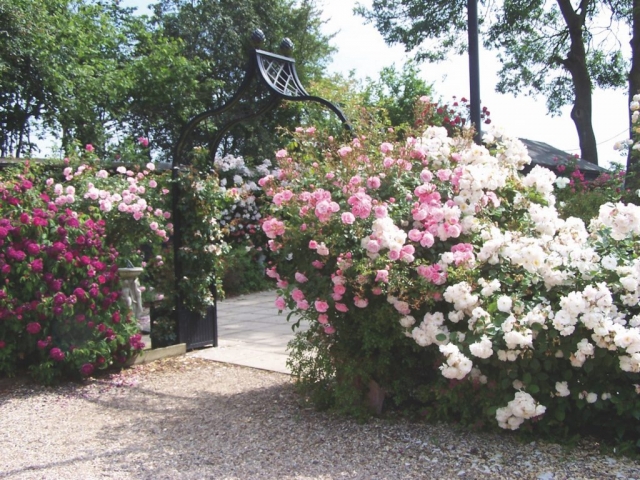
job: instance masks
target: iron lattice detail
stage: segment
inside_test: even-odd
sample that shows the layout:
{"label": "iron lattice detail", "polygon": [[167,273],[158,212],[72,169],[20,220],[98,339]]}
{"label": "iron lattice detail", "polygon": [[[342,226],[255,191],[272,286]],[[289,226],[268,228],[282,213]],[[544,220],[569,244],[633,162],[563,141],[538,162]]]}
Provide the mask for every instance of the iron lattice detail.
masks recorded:
{"label": "iron lattice detail", "polygon": [[262,78],[269,86],[273,91],[285,98],[292,99],[296,99],[300,97],[310,97],[302,85],[297,75],[295,68],[294,60],[286,57],[284,57],[259,50],[257,50],[256,55],[258,64]]}

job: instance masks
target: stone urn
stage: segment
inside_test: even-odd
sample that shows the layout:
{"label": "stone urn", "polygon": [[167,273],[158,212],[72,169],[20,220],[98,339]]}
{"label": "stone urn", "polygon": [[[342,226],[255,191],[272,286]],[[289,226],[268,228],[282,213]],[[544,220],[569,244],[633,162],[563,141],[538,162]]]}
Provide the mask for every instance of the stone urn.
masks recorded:
{"label": "stone urn", "polygon": [[143,314],[142,295],[138,278],[144,270],[142,267],[128,267],[118,269],[119,276],[122,287],[122,300],[130,307],[133,312],[135,317],[139,320]]}

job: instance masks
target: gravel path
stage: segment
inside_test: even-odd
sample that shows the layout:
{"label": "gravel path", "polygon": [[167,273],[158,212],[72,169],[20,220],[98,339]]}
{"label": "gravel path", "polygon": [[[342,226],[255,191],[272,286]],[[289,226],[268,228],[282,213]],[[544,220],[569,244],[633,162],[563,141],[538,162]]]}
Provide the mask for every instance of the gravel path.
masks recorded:
{"label": "gravel path", "polygon": [[0,478],[18,479],[408,479],[628,479],[640,479],[640,461],[600,455],[595,444],[585,443],[572,452],[554,444],[519,444],[511,435],[482,434],[457,431],[449,427],[375,420],[363,425],[329,414],[299,407],[289,376],[197,359],[187,355],[137,367],[84,384],[45,388],[14,381],[0,380]]}

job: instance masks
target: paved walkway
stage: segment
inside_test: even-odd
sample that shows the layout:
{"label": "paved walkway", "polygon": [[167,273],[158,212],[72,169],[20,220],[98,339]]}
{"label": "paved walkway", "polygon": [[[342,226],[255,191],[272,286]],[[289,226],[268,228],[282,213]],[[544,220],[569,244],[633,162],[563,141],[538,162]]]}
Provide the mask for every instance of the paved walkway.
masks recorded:
{"label": "paved walkway", "polygon": [[218,347],[201,349],[188,353],[192,356],[227,363],[284,373],[290,373],[286,366],[287,355],[286,350],[287,343],[294,337],[291,327],[291,323],[286,321],[287,315],[286,311],[279,315],[274,303],[276,296],[275,291],[268,291],[231,298],[218,303]]}

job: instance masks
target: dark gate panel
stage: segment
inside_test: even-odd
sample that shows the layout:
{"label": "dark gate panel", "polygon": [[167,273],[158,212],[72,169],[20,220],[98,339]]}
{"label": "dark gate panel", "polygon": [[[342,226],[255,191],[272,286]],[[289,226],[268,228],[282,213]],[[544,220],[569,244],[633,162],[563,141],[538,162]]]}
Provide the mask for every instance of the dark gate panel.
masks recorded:
{"label": "dark gate panel", "polygon": [[186,343],[187,350],[191,350],[197,348],[207,346],[218,347],[218,338],[216,312],[216,306],[209,306],[205,316],[192,312],[183,307],[178,307],[178,343]]}

